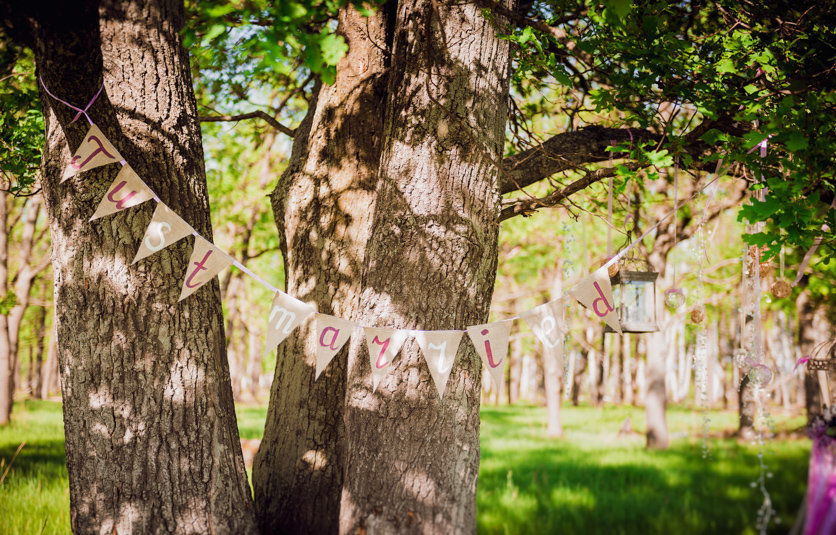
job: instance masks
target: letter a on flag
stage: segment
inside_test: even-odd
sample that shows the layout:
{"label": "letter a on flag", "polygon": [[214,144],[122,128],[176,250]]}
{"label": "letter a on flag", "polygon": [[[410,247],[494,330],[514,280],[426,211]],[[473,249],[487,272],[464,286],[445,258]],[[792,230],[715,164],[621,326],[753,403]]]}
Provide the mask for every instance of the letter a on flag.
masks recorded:
{"label": "letter a on flag", "polygon": [[618,333],[622,334],[619,319],[615,309],[608,269],[600,268],[582,280],[567,292],[576,299],[585,307],[593,311],[594,315],[603,321]]}
{"label": "letter a on flag", "polygon": [[123,158],[104,135],[96,125],[92,125],[89,131],[71,159],[62,176],[61,183],[80,172],[96,168],[108,164],[120,162]]}
{"label": "letter a on flag", "polygon": [[509,338],[513,320],[507,320],[498,322],[467,327],[467,332],[473,343],[477,352],[488,369],[497,386],[501,386],[505,360],[507,355]]}
{"label": "letter a on flag", "polygon": [[107,191],[105,195],[91,219],[91,221],[143,203],[153,198],[154,194],[144,183],[129,165],[125,165]]}
{"label": "letter a on flag", "polygon": [[317,379],[337,353],[349,339],[353,331],[358,326],[355,323],[328,315],[324,314],[316,314],[316,374],[315,379]]}
{"label": "letter a on flag", "polygon": [[556,362],[561,363],[563,358],[564,327],[563,320],[563,299],[561,298],[539,306],[531,310],[521,313],[520,316],[544,345],[546,354],[555,359]]}
{"label": "letter a on flag", "polygon": [[150,223],[141,242],[140,247],[132,264],[153,254],[193,233],[193,228],[164,204],[158,203]]}
{"label": "letter a on flag", "polygon": [[435,385],[442,400],[457,353],[460,342],[464,334],[462,331],[413,331],[412,333],[426,360]]}
{"label": "letter a on flag", "polygon": [[376,391],[381,379],[385,376],[389,369],[392,362],[409,335],[409,331],[365,327],[364,330],[369,351],[373,382],[373,391]]}
{"label": "letter a on flag", "polygon": [[283,292],[279,291],[275,296],[271,304],[266,337],[265,353],[273,350],[295,329],[308,317],[316,312],[315,307],[298,300]]}
{"label": "letter a on flag", "polygon": [[187,267],[185,279],[179,300],[181,301],[196,291],[203,285],[211,280],[222,270],[232,265],[233,259],[220,249],[198,235],[195,239],[195,246]]}

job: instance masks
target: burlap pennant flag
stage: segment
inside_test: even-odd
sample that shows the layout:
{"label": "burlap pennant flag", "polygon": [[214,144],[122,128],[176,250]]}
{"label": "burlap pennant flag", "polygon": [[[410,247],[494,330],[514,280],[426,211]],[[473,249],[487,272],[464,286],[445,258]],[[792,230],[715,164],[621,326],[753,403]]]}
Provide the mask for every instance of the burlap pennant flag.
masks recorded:
{"label": "burlap pennant flag", "polygon": [[364,330],[368,347],[373,380],[373,392],[377,388],[381,379],[385,376],[389,369],[392,362],[409,335],[409,331],[365,327]]}
{"label": "burlap pennant flag", "polygon": [[504,320],[504,321],[467,327],[468,334],[481,358],[498,387],[501,386],[505,360],[508,349],[508,342],[512,326],[514,320]]}
{"label": "burlap pennant flag", "polygon": [[546,354],[558,362],[562,362],[564,336],[565,330],[563,322],[563,299],[561,298],[539,306],[531,310],[523,312],[520,316],[544,345]]}
{"label": "burlap pennant flag", "polygon": [[154,194],[144,183],[129,165],[125,165],[107,191],[90,221],[97,219],[140,204],[153,198]]}
{"label": "burlap pennant flag", "polygon": [[567,292],[585,307],[593,311],[596,316],[621,335],[622,333],[618,316],[616,312],[608,270],[604,268],[600,268],[582,280]]}
{"label": "burlap pennant flag", "polygon": [[273,350],[295,329],[308,317],[316,311],[314,306],[298,300],[283,292],[279,291],[275,295],[270,308],[265,348],[265,353]]}
{"label": "burlap pennant flag", "polygon": [[62,182],[82,171],[93,169],[108,164],[120,162],[123,158],[104,135],[96,125],[91,125],[91,127],[81,144],[71,159],[62,176],[61,182]]}
{"label": "burlap pennant flag", "polygon": [[317,379],[337,353],[349,339],[357,324],[352,322],[324,314],[316,314],[316,377]]}
{"label": "burlap pennant flag", "polygon": [[181,301],[196,291],[203,285],[210,281],[222,270],[232,265],[233,259],[220,249],[198,235],[195,239],[195,246],[187,267],[185,279],[179,300]]}
{"label": "burlap pennant flag", "polygon": [[464,334],[462,331],[413,331],[412,333],[426,360],[433,380],[441,398],[443,398],[446,387],[457,353],[460,342]]}
{"label": "burlap pennant flag", "polygon": [[158,203],[150,223],[141,242],[140,247],[132,264],[157,252],[183,238],[193,233],[193,228],[164,204]]}

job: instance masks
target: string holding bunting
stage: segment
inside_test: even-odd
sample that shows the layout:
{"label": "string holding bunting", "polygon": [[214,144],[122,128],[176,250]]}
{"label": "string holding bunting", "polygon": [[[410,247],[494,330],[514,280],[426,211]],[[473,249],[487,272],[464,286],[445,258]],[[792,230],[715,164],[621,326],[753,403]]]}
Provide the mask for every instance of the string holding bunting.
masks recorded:
{"label": "string holding bunting", "polygon": [[91,127],[65,169],[61,181],[62,183],[78,173],[113,163],[117,163],[123,160],[120,154],[95,124],[91,124]]}
{"label": "string holding bunting", "polygon": [[202,286],[211,280],[222,270],[232,265],[233,261],[225,252],[198,235],[195,239],[195,244],[193,252],[189,261],[185,279],[179,300],[181,301],[196,291]]}
{"label": "string holding bunting", "polygon": [[132,265],[193,233],[193,228],[162,202],[158,202],[151,220],[140,243],[140,247],[133,261]]}
{"label": "string holding bunting", "polygon": [[124,165],[107,191],[90,221],[136,206],[155,197],[154,193],[145,184],[129,165]]}

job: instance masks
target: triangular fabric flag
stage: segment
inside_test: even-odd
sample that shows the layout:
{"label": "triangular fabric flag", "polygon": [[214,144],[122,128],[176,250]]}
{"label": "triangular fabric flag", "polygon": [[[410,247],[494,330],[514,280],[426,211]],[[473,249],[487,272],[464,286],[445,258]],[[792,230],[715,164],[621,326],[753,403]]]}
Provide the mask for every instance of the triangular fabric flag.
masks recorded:
{"label": "triangular fabric flag", "polygon": [[622,334],[619,318],[616,313],[608,269],[600,268],[582,280],[567,292],[585,307],[593,311],[596,316],[601,319],[615,331]]}
{"label": "triangular fabric flag", "polygon": [[392,362],[406,340],[410,332],[405,330],[399,330],[375,328],[364,327],[369,352],[373,381],[373,392],[377,388],[381,379],[385,376],[389,369]]}
{"label": "triangular fabric flag", "polygon": [[501,386],[504,367],[513,320],[504,320],[504,321],[467,327],[467,331],[478,353],[488,369],[497,386]]}
{"label": "triangular fabric flag", "polygon": [[520,316],[544,345],[546,354],[554,358],[556,362],[562,362],[564,337],[565,328],[563,322],[563,299],[561,298],[539,306],[531,310],[521,313]]}
{"label": "triangular fabric flag", "polygon": [[203,285],[213,279],[219,272],[233,264],[233,259],[220,249],[198,235],[195,239],[195,246],[187,267],[185,279],[179,300],[181,301],[196,291]]}
{"label": "triangular fabric flag", "polygon": [[273,350],[295,329],[308,317],[316,312],[315,307],[298,300],[283,292],[279,291],[275,295],[270,308],[265,348],[265,353]]}
{"label": "triangular fabric flag", "polygon": [[317,313],[316,318],[316,372],[315,379],[317,379],[337,353],[349,339],[357,324],[353,322],[328,315]]}
{"label": "triangular fabric flag", "polygon": [[464,331],[413,331],[412,334],[421,349],[429,368],[431,375],[439,393],[440,398],[443,398],[446,387]]}
{"label": "triangular fabric flag", "polygon": [[76,151],[69,164],[65,169],[61,181],[62,182],[82,171],[93,169],[108,164],[119,162],[124,159],[96,125],[91,125],[91,128],[85,136],[84,140]]}
{"label": "triangular fabric flag", "polygon": [[140,204],[153,198],[154,194],[144,183],[129,165],[125,165],[107,191],[90,221],[94,220]]}
{"label": "triangular fabric flag", "polygon": [[157,252],[194,232],[191,226],[160,201],[156,208],[151,221],[147,228],[136,256],[132,264]]}

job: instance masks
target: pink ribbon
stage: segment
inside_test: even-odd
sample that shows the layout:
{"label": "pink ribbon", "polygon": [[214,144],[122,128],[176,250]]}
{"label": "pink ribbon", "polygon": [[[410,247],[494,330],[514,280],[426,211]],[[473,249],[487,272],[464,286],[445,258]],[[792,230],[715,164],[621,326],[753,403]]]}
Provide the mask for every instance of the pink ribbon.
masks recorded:
{"label": "pink ribbon", "polygon": [[803,364],[807,365],[805,364],[808,362],[811,357],[809,355],[798,359],[796,364],[794,368],[793,367],[793,372],[795,372],[800,365]]}
{"label": "pink ribbon", "polygon": [[84,109],[79,108],[59,98],[50,92],[46,86],[41,76],[39,76],[40,82],[47,94],[56,100],[64,104],[78,112],[70,124],[74,123],[83,114],[92,126],[93,122],[87,113],[88,110],[96,100],[102,91],[104,86],[104,81],[98,91],[89,102]]}

